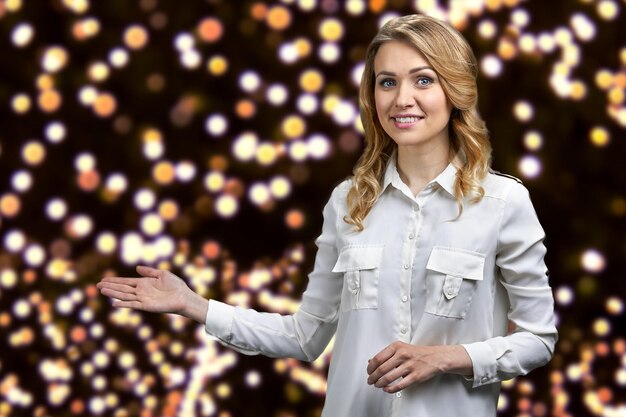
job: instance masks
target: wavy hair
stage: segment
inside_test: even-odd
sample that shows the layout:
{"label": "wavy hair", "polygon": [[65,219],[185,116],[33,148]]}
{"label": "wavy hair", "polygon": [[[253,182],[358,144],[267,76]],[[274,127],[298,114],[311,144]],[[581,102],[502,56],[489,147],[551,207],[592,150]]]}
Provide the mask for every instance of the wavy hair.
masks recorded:
{"label": "wavy hair", "polygon": [[[397,145],[382,128],[376,112],[374,93],[375,84],[374,61],[379,48],[386,42],[399,41],[407,43],[419,51],[437,74],[444,92],[453,107],[449,124],[450,159],[457,167],[454,192],[459,208],[458,217],[462,214],[464,201],[471,196],[470,203],[479,202],[485,194],[480,182],[487,175],[491,162],[491,148],[488,131],[477,109],[478,94],[476,80],[478,73],[476,58],[467,42],[459,32],[446,23],[426,15],[409,15],[390,20],[380,30],[368,47],[359,93],[360,114],[365,134],[365,148],[353,171],[353,182],[347,196],[348,214],[343,218],[346,223],[355,225],[358,231],[364,230],[363,222],[380,195],[386,165]],[[460,150],[464,157],[464,162],[453,158]]]}

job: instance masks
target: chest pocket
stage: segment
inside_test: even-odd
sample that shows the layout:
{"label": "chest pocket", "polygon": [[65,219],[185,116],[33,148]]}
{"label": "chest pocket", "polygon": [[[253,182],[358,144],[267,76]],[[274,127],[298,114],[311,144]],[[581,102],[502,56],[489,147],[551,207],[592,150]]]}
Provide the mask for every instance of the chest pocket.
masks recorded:
{"label": "chest pocket", "polygon": [[335,272],[343,273],[344,279],[341,298],[341,308],[344,312],[357,309],[376,309],[378,306],[378,293],[379,271],[384,245],[367,245],[365,246],[348,246],[343,248],[332,271]]}
{"label": "chest pocket", "polygon": [[427,264],[426,285],[427,297],[426,301],[425,312],[430,314],[454,318],[465,318],[470,307],[478,282],[483,280],[483,275],[485,255],[476,252],[444,247],[433,247]]}

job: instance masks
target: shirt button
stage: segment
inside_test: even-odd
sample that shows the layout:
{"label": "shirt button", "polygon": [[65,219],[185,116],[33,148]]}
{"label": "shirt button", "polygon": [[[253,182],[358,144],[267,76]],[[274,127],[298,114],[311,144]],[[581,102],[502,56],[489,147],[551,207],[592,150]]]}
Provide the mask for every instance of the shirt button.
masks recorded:
{"label": "shirt button", "polygon": [[406,302],[408,301],[408,297],[406,296],[404,296],[401,298],[402,302]]}
{"label": "shirt button", "polygon": [[408,264],[404,264],[403,267],[405,270],[409,269],[410,267],[411,266],[407,263]]}
{"label": "shirt button", "polygon": [[405,328],[403,328],[400,330],[402,334],[406,334],[407,333],[407,329]]}
{"label": "shirt button", "polygon": [[413,239],[415,238],[415,234],[414,233],[410,233],[408,237],[410,238],[408,239]]}
{"label": "shirt button", "polygon": [[417,211],[421,210],[420,209],[418,205],[414,205],[413,208],[413,210],[417,212]]}
{"label": "shirt button", "polygon": [[399,398],[403,395],[402,394],[401,392],[397,392],[396,395],[397,398]]}
{"label": "shirt button", "polygon": [[452,288],[448,288],[445,290],[447,295],[450,296],[451,296],[455,293],[454,292]]}

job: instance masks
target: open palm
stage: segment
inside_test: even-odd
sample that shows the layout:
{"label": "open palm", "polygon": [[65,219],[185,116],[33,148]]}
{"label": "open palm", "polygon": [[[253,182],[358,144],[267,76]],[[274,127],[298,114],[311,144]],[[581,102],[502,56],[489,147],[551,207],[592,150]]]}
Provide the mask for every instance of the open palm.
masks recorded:
{"label": "open palm", "polygon": [[172,273],[168,271],[156,269],[144,266],[137,266],[137,272],[143,277],[105,277],[96,285],[103,295],[114,298],[113,307],[124,307],[159,313],[181,313],[185,308],[187,301],[193,293],[183,280]]}

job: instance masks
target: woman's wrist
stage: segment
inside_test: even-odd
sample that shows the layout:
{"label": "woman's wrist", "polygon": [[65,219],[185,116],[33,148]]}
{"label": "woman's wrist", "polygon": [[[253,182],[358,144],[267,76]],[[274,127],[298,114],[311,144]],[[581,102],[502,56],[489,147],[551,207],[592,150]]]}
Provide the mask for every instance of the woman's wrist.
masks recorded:
{"label": "woman's wrist", "polygon": [[190,290],[190,295],[183,311],[181,314],[182,315],[198,322],[204,324],[208,310],[209,300]]}
{"label": "woman's wrist", "polygon": [[444,346],[447,360],[444,367],[446,373],[456,374],[471,378],[473,375],[473,368],[471,358],[463,346],[459,345]]}

